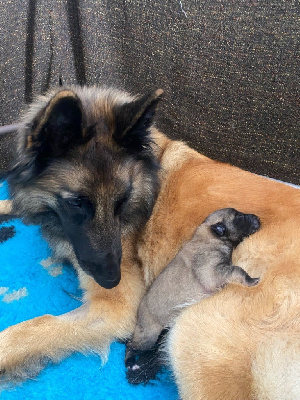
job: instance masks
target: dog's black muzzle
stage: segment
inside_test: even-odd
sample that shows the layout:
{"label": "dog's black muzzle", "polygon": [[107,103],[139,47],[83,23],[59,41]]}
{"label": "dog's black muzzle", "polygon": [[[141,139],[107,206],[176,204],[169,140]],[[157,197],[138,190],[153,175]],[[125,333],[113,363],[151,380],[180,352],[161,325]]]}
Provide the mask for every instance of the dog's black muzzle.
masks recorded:
{"label": "dog's black muzzle", "polygon": [[245,214],[238,212],[234,219],[233,223],[237,228],[237,229],[241,231],[244,237],[248,236],[258,231],[261,225],[259,217],[253,214]]}

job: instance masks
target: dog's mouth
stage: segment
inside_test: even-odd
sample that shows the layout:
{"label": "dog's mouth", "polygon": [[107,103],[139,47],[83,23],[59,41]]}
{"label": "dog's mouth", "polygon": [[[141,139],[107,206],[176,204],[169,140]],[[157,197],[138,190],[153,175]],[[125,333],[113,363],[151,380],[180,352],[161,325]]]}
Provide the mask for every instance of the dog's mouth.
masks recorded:
{"label": "dog's mouth", "polygon": [[93,276],[93,277],[98,284],[102,287],[106,289],[111,289],[117,286],[120,282],[121,278],[121,274],[119,274],[119,276],[114,279],[106,279],[102,277],[97,277]]}
{"label": "dog's mouth", "polygon": [[93,278],[100,286],[106,289],[111,289],[115,287],[120,283],[121,277],[121,270],[120,266],[121,262],[121,259],[112,262],[112,260],[105,260],[98,264],[94,262],[88,261],[84,261],[79,259],[79,264],[83,271]]}

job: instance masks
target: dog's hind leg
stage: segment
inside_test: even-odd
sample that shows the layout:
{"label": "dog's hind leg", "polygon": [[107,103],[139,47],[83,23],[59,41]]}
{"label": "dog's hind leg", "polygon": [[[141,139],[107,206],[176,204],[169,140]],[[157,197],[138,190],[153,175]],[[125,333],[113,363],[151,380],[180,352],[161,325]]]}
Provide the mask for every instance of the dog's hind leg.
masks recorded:
{"label": "dog's hind leg", "polygon": [[76,310],[60,316],[45,315],[10,327],[0,333],[0,382],[16,381],[35,376],[48,361],[56,362],[74,351],[88,352],[93,351],[101,355],[104,360],[106,358],[110,342],[116,338],[128,339],[134,328],[137,308],[144,289],[140,269],[135,265],[131,264],[126,267],[122,266],[122,279],[118,286],[110,290],[103,289],[90,278],[86,276],[84,284],[88,289],[89,294],[85,304]]}

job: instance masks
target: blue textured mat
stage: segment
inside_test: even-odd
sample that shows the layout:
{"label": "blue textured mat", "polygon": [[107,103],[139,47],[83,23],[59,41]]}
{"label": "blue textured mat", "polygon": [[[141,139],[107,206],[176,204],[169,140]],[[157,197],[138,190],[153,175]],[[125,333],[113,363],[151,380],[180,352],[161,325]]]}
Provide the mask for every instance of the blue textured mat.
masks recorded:
{"label": "blue textured mat", "polygon": [[[78,282],[75,272],[69,267],[52,264],[50,249],[40,235],[39,228],[34,226],[25,226],[19,219],[0,224],[0,330],[19,322],[47,313],[58,315],[79,307],[80,303],[72,297],[80,298],[81,294],[78,288]],[[50,365],[34,380],[27,381],[14,389],[3,391],[0,396],[2,400],[29,400],[33,399],[48,400],[73,399],[96,400],[134,399],[153,400],[158,399],[173,400],[179,397],[169,371],[165,371],[159,375],[158,379],[145,386],[143,385],[135,386],[128,384],[125,377],[124,356],[125,346],[117,343],[113,343],[108,361],[102,368],[99,356],[75,354],[56,365]],[[6,183],[0,183],[0,200],[8,198]]]}

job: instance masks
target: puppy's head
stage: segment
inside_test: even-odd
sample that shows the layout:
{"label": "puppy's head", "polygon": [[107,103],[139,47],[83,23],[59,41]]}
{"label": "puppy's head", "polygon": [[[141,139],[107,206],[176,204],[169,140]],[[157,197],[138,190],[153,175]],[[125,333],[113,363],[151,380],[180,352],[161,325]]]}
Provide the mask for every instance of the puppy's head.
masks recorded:
{"label": "puppy's head", "polygon": [[204,223],[209,224],[211,232],[214,236],[219,238],[224,241],[229,240],[235,246],[239,244],[244,238],[254,233],[259,230],[260,226],[260,219],[256,215],[252,214],[245,214],[236,210],[232,208],[227,208],[218,210],[208,216]]}

